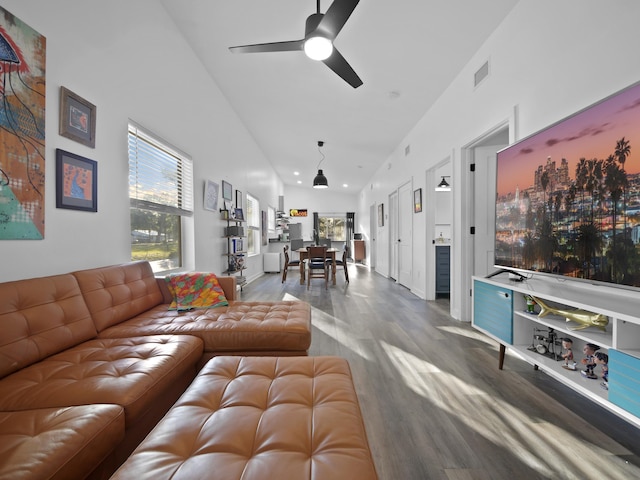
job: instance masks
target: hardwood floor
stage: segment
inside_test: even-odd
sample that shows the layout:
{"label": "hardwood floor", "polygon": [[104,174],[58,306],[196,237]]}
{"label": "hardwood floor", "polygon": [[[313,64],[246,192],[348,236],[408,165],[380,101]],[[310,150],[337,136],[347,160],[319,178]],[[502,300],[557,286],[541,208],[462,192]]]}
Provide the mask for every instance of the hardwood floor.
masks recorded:
{"label": "hardwood floor", "polygon": [[286,284],[282,285],[280,274],[268,274],[245,286],[241,300],[299,299],[311,303],[313,328],[310,355],[337,355],[347,358],[350,363],[380,480],[575,479],[627,480],[640,477],[640,430],[572,391],[508,352],[503,371],[498,370],[498,344],[469,326],[450,317],[448,299],[429,302],[417,298],[405,288],[359,265],[349,264],[350,284],[345,285],[343,272],[338,272],[338,284],[326,290],[321,282],[313,282],[310,290],[299,284],[299,275],[290,271]]}

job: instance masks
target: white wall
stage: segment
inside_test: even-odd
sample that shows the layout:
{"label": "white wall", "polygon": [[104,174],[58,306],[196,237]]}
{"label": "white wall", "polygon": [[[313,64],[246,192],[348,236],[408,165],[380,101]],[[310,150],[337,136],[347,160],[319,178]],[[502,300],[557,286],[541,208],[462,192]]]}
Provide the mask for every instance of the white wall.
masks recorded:
{"label": "white wall", "polygon": [[[640,58],[637,52],[640,36],[637,21],[640,16],[640,3],[635,0],[615,0],[604,2],[597,0],[521,0],[488,41],[484,44],[442,96],[409,133],[361,192],[359,198],[359,212],[361,220],[368,216],[370,204],[387,202],[388,194],[406,181],[413,180],[413,188],[424,187],[425,172],[444,158],[451,157],[453,194],[452,271],[451,313],[456,319],[469,320],[467,305],[469,298],[464,279],[465,269],[460,261],[462,253],[461,238],[468,233],[463,227],[465,193],[463,187],[467,173],[462,167],[462,147],[507,121],[520,139],[639,80],[640,80]],[[424,292],[427,253],[431,239],[417,233],[426,230],[421,218],[414,216],[414,267],[412,292]],[[486,60],[490,60],[490,75],[476,89],[473,85],[473,74]],[[378,249],[378,266],[386,263],[380,256],[386,249]],[[406,145],[411,145],[409,157],[404,155]],[[434,208],[427,203],[424,208]]]}
{"label": "white wall", "polygon": [[[0,241],[1,262],[0,281],[52,274],[128,261],[130,257],[127,140],[127,120],[132,119],[190,155],[194,162],[195,202],[195,269],[219,272],[224,269],[222,226],[219,215],[203,209],[203,188],[206,178],[220,183],[223,178],[239,190],[256,195],[265,211],[268,204],[275,206],[283,188],[282,183],[225,98],[189,48],[160,4],[151,0],[113,0],[106,2],[79,0],[2,0],[3,7],[47,38],[45,239],[40,241]],[[60,148],[98,161],[98,213],[55,209],[55,148]],[[61,84],[97,106],[96,148],[92,149],[58,135],[59,88]],[[248,260],[249,273],[262,271],[262,258]]]}

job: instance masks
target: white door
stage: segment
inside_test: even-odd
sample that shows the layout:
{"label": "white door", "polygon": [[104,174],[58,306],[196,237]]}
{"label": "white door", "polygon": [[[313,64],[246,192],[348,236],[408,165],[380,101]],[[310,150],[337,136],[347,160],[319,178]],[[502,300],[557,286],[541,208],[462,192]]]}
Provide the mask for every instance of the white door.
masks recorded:
{"label": "white door", "polygon": [[369,256],[369,264],[372,269],[375,269],[376,264],[377,246],[376,240],[377,234],[377,207],[375,203],[370,207],[370,233]]}
{"label": "white door", "polygon": [[389,233],[389,243],[390,255],[389,274],[390,278],[397,280],[399,267],[398,264],[398,231],[397,227],[398,223],[398,192],[396,191],[389,196],[388,212],[384,212],[388,217],[388,224],[387,228]]}
{"label": "white door", "polygon": [[474,269],[473,274],[479,276],[485,276],[493,271],[494,259],[495,224],[496,163],[496,152],[501,149],[503,145],[478,146],[474,150],[475,171],[474,176],[474,219],[475,233],[473,237],[474,245]]}
{"label": "white door", "polygon": [[412,265],[413,261],[412,254],[412,221],[413,207],[411,183],[405,183],[398,191],[398,268],[398,282],[408,288],[412,288]]}

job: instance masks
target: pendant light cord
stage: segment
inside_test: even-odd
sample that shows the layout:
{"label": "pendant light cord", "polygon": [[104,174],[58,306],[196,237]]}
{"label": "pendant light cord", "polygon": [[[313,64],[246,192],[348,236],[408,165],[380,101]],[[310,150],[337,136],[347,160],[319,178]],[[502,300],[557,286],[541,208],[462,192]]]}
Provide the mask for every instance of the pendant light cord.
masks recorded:
{"label": "pendant light cord", "polygon": [[325,157],[321,150],[322,144],[322,142],[318,142],[318,150],[320,154],[322,157],[318,164],[317,169],[320,169],[320,166],[323,161],[324,161]]}

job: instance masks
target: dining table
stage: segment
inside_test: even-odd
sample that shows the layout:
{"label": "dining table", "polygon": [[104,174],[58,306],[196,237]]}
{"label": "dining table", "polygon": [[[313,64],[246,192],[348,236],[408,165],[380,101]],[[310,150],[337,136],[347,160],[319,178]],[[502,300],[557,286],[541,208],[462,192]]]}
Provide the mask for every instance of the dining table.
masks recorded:
{"label": "dining table", "polygon": [[[304,261],[307,257],[307,249],[308,248],[305,247],[295,250],[299,255],[300,261],[300,284],[304,284],[305,280],[305,270]],[[341,252],[341,250],[336,248],[327,248],[327,253],[330,257],[332,261],[331,276],[333,285],[336,285],[336,253]]]}

